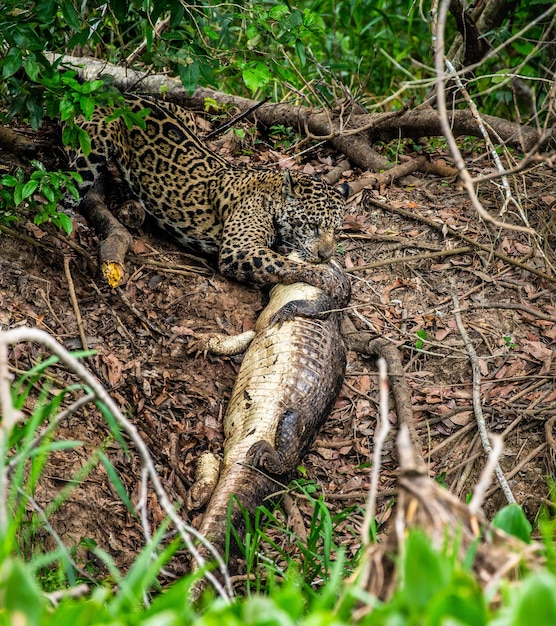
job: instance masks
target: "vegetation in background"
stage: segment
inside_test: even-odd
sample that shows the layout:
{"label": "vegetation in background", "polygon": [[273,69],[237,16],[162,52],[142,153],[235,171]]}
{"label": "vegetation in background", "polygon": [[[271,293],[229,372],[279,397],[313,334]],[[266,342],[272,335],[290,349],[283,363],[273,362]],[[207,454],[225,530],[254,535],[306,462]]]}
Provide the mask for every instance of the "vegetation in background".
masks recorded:
{"label": "vegetation in background", "polygon": [[[406,85],[409,91],[392,104],[398,106],[411,95],[421,98],[429,91],[432,69],[430,24],[423,19],[429,7],[405,0],[304,0],[296,4],[281,1],[222,3],[211,0],[189,5],[178,0],[114,0],[81,4],[71,0],[41,0],[22,3],[7,0],[0,15],[0,35],[5,43],[0,48],[0,74],[3,80],[0,94],[7,105],[6,120],[16,113],[38,127],[44,113],[53,117],[89,111],[94,102],[105,97],[105,87],[100,80],[81,88],[68,72],[59,74],[43,54],[47,51],[94,56],[118,64],[137,62],[156,70],[170,68],[190,92],[198,85],[212,85],[223,91],[245,95],[306,98],[313,102],[333,104],[332,97],[342,97],[346,88],[365,104],[376,104]],[[514,115],[508,77],[517,73],[532,91],[539,109],[550,85],[542,81],[554,64],[553,46],[543,41],[544,20],[511,42],[477,72],[468,89],[487,93],[482,105],[485,113],[499,113],[502,104],[506,115]],[[493,48],[511,37],[547,9],[548,0],[519,1],[503,7],[508,16],[500,27],[486,36]],[[456,33],[450,21],[449,44]]]}
{"label": "vegetation in background", "polygon": [[[48,52],[95,56],[116,64],[135,63],[156,71],[170,69],[191,93],[200,84],[241,95],[305,101],[312,104],[331,107],[348,92],[367,107],[398,108],[412,96],[421,101],[433,85],[430,24],[425,21],[424,7],[409,0],[305,0],[295,4],[278,0],[232,3],[209,0],[191,5],[178,0],[113,0],[81,4],[73,0],[6,0],[0,13],[0,120],[7,124],[15,115],[37,129],[46,117],[63,121],[63,143],[79,145],[86,152],[90,149],[88,135],[73,122],[79,114],[89,119],[96,105],[118,105],[119,95],[111,86],[109,77],[80,84],[73,69],[61,69],[44,54]],[[551,85],[550,77],[556,62],[543,19],[519,38],[509,39],[541,14],[549,0],[518,1],[504,7],[508,15],[500,27],[486,36],[492,46],[511,41],[477,70],[466,85],[472,96],[481,95],[483,112],[515,117],[520,108],[526,117],[536,114],[542,123],[543,103]],[[72,225],[52,206],[64,195],[57,192],[65,187],[72,194],[71,182],[61,173],[53,174],[49,183],[39,167],[23,180],[2,179],[0,220],[5,223],[14,218],[22,201],[30,205],[38,224],[48,218],[67,231]],[[510,84],[518,76],[521,97],[515,100]],[[456,31],[451,21],[447,41],[452,41]],[[15,190],[22,186],[24,198]],[[41,180],[39,188],[28,193]]]}

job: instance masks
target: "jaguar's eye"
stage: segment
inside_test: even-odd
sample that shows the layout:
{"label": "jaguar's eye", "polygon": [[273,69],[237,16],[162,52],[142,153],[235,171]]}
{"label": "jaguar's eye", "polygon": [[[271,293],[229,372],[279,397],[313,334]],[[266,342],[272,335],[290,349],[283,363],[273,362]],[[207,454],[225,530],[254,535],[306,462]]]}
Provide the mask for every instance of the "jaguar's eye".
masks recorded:
{"label": "jaguar's eye", "polygon": [[320,225],[317,223],[314,223],[310,224],[310,229],[311,229],[314,236],[317,237],[319,236],[320,232]]}

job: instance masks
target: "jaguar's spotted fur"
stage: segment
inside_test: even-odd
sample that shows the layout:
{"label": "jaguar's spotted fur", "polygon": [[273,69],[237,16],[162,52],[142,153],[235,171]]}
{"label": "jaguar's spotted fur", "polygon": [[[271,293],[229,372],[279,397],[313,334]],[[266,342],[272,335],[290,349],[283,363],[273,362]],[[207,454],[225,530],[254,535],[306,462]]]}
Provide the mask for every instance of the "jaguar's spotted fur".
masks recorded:
{"label": "jaguar's spotted fur", "polygon": [[[126,96],[126,100],[133,111],[149,108],[145,131],[138,126],[128,129],[122,118],[107,122],[105,117],[112,111],[98,110],[91,121],[81,122],[91,138],[92,149],[87,158],[80,152],[69,152],[71,165],[81,173],[83,180],[79,190],[81,199],[99,177],[106,174],[108,165],[117,167],[130,192],[169,235],[183,245],[218,255],[219,267],[223,273],[238,280],[259,284],[305,282],[330,290],[330,274],[326,266],[313,265],[331,258],[335,250],[335,237],[342,224],[344,205],[343,195],[323,182],[301,173],[234,165],[212,151],[189,130],[185,111],[173,104],[137,96]],[[304,262],[298,263],[284,258],[291,249],[297,250]]]}

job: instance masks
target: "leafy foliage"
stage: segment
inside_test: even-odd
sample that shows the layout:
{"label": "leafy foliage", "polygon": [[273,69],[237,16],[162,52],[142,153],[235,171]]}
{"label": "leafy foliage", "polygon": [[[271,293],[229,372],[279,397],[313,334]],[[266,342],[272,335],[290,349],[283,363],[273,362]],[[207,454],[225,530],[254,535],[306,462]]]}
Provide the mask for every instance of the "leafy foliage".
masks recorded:
{"label": "leafy foliage", "polygon": [[[78,194],[75,184],[81,180],[80,175],[75,172],[48,172],[40,161],[31,161],[34,171],[27,177],[22,169],[18,168],[14,175],[3,175],[0,179],[0,222],[9,223],[18,219],[18,207],[25,203],[34,215],[33,220],[36,225],[51,221],[69,234],[72,229],[72,221],[68,215],[58,212],[57,207],[66,192],[77,198]],[[35,194],[40,194],[42,201],[35,199]]]}
{"label": "leafy foliage", "polygon": [[[247,530],[244,553],[254,579],[249,596],[230,604],[206,596],[197,605],[188,600],[194,578],[185,576],[164,589],[159,582],[164,566],[182,544],[170,534],[167,520],[160,524],[125,575],[116,568],[109,555],[101,551],[92,540],[81,540],[110,575],[95,567],[78,568],[72,551],[60,544],[54,552],[43,552],[36,537],[51,530],[47,521],[57,508],[64,505],[73,490],[99,461],[105,464],[108,479],[124,502],[129,498],[103,450],[98,448],[83,471],[71,479],[50,507],[42,511],[29,506],[51,453],[72,448],[81,442],[56,441],[54,434],[63,408],[76,392],[88,391],[78,384],[63,390],[53,389],[49,371],[58,361],[49,357],[21,376],[11,391],[15,410],[34,404],[34,412],[9,431],[1,421],[3,447],[1,480],[7,499],[0,525],[0,626],[24,623],[33,626],[94,626],[103,624],[166,625],[220,624],[256,626],[333,624],[339,626],[356,623],[366,626],[413,624],[439,626],[446,624],[517,626],[526,623],[550,626],[556,622],[556,576],[545,570],[526,576],[521,586],[502,587],[500,607],[493,611],[470,568],[472,558],[459,562],[457,544],[434,550],[429,537],[419,530],[409,533],[397,562],[398,582],[392,601],[382,602],[369,596],[357,583],[358,556],[349,562],[335,543],[335,526],[351,515],[349,511],[334,520],[327,511],[324,499],[315,497],[315,485],[305,480],[297,481],[296,487],[314,510],[306,542],[294,537],[302,556],[298,564],[282,548],[283,570],[278,570],[273,563],[257,559],[264,543],[271,539],[270,526],[283,525],[273,512],[261,509]],[[512,505],[497,517],[496,525],[528,540],[530,531],[520,508]],[[90,589],[83,595],[78,595],[79,585],[85,579]],[[123,441],[120,433],[111,426],[111,440]],[[44,590],[64,592],[56,602]],[[281,551],[275,541],[272,548]]]}
{"label": "leafy foliage", "polygon": [[[60,73],[45,55],[45,51],[70,53],[76,48],[118,64],[133,59],[157,70],[170,69],[190,92],[198,85],[217,84],[221,89],[239,93],[282,96],[295,92],[314,101],[328,101],[347,87],[369,103],[389,95],[405,83],[420,97],[429,89],[417,81],[431,78],[430,26],[415,3],[404,0],[305,0],[297,4],[270,0],[251,3],[222,3],[211,0],[189,5],[178,0],[117,0],[83,5],[72,0],[31,0],[22,6],[13,0],[7,1],[0,17],[0,35],[8,45],[0,55],[0,70],[4,83],[1,91],[9,98],[9,117],[15,114],[28,118],[35,127],[41,123],[43,113],[71,120],[76,113],[86,114],[111,91],[103,79],[80,86],[71,70]],[[544,0],[520,1],[506,7],[507,17],[500,27],[485,36],[493,47],[509,41],[478,74],[470,88],[488,92],[490,107],[512,104],[510,80],[515,74],[537,86],[537,105],[541,105],[548,88],[540,79],[550,66],[550,47],[540,43],[549,18],[541,19],[525,36],[509,39],[548,7]],[[450,21],[448,43],[455,37],[455,25]]]}

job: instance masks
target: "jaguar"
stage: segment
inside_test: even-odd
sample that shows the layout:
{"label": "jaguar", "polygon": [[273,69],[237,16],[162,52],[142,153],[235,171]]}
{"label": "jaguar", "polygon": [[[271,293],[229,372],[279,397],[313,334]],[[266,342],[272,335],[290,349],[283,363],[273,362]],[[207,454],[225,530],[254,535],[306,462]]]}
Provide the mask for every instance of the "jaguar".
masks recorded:
{"label": "jaguar", "polygon": [[[326,262],[335,254],[337,236],[342,225],[345,202],[349,190],[345,185],[338,189],[302,172],[259,167],[249,164],[234,164],[212,150],[193,132],[185,109],[175,104],[150,97],[127,94],[124,99],[132,112],[144,114],[144,127],[135,124],[129,129],[122,116],[114,118],[112,108],[98,108],[90,120],[80,120],[80,126],[87,131],[91,141],[91,151],[87,156],[79,149],[68,149],[70,166],[81,174],[78,200],[69,200],[70,208],[75,208],[97,181],[115,168],[127,191],[173,240],[186,247],[217,256],[219,270],[228,277],[257,285],[302,282],[312,284],[328,292],[333,291],[333,277]],[[302,260],[296,262],[285,257],[294,249]]]}

